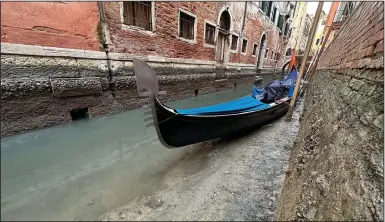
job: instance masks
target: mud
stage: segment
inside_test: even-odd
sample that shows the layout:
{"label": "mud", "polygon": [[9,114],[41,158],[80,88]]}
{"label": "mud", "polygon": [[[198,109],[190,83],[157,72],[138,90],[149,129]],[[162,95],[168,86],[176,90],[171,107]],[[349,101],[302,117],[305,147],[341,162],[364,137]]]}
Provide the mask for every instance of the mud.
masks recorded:
{"label": "mud", "polygon": [[299,117],[304,104],[300,102],[295,111],[291,122],[285,122],[283,117],[273,122],[245,135],[232,138],[225,138],[200,144],[196,147],[180,161],[164,169],[158,176],[162,178],[157,188],[153,192],[130,199],[124,205],[106,213],[97,219],[110,221],[121,220],[258,220],[262,221],[273,220],[276,207],[277,198],[280,192],[293,142],[298,132],[299,126]]}

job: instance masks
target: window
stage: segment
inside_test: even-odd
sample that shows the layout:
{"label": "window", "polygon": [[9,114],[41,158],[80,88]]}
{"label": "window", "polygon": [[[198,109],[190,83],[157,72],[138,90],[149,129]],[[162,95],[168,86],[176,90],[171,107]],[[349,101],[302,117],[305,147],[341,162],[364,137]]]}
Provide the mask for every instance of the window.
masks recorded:
{"label": "window", "polygon": [[272,3],[274,3],[270,1],[268,2],[267,3],[268,7],[267,8],[267,12],[266,13],[268,17],[270,17],[272,10]]}
{"label": "window", "polygon": [[246,53],[247,45],[247,40],[245,39],[243,39],[242,44],[242,53]]}
{"label": "window", "polygon": [[270,15],[272,8],[272,2],[270,1],[262,1],[263,2],[260,2],[261,9],[269,18],[270,16]]}
{"label": "window", "polygon": [[275,19],[277,11],[277,8],[275,7],[273,7],[273,13],[271,19],[272,22],[275,23]]}
{"label": "window", "polygon": [[181,11],[180,12],[180,18],[179,37],[181,37],[187,39],[194,40],[194,30],[195,18]]}
{"label": "window", "polygon": [[271,59],[274,59],[274,51],[272,51],[271,55]]}
{"label": "window", "polygon": [[289,28],[290,24],[288,23],[286,23],[285,28],[284,35],[287,36],[288,36],[289,30],[290,26]]}
{"label": "window", "polygon": [[268,54],[268,50],[267,48],[265,54],[264,58],[267,58]]}
{"label": "window", "polygon": [[321,25],[325,25],[325,20],[322,20]]}
{"label": "window", "polygon": [[292,49],[290,48],[288,48],[285,55],[288,56],[290,56],[292,53]]}
{"label": "window", "polygon": [[262,1],[261,1],[259,5],[260,5],[261,10],[264,12],[267,5],[266,3],[268,2]]}
{"label": "window", "polygon": [[316,45],[318,45],[320,40],[321,39],[317,39],[316,41]]}
{"label": "window", "polygon": [[124,24],[129,25],[140,27],[146,30],[152,30],[152,21],[151,2],[147,1],[146,2],[134,1],[130,2],[127,1],[123,2],[123,8]]}
{"label": "window", "polygon": [[257,51],[257,46],[259,45],[255,44],[254,44],[253,48],[253,52],[252,55],[256,55]]}
{"label": "window", "polygon": [[305,24],[304,31],[303,29],[303,34],[306,36],[310,35],[309,34],[310,29],[309,24]]}
{"label": "window", "polygon": [[276,57],[275,60],[279,61],[280,57],[280,53],[276,53]]}
{"label": "window", "polygon": [[282,31],[283,27],[283,15],[279,14],[278,19],[277,27]]}
{"label": "window", "polygon": [[211,25],[207,23],[206,22],[205,33],[205,43],[207,44],[214,45],[215,30],[215,26]]}
{"label": "window", "polygon": [[235,50],[237,50],[238,36],[232,35],[231,50],[237,51]]}

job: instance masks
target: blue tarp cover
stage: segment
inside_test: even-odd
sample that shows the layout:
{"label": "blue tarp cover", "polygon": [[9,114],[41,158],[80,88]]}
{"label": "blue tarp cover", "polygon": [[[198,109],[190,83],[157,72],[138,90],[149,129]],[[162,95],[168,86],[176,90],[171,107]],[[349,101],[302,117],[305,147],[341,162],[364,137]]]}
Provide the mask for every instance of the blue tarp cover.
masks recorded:
{"label": "blue tarp cover", "polygon": [[[276,81],[278,80],[273,81],[269,84],[263,89],[259,89],[254,86],[252,90],[252,94],[233,101],[223,103],[204,107],[188,109],[176,109],[177,112],[182,115],[199,115],[222,114],[227,114],[240,112],[261,110],[270,107],[269,105],[262,102],[255,98],[258,95],[265,94],[267,93],[266,89],[278,87],[283,87],[288,88],[288,96],[291,97],[293,93],[294,89],[295,83],[298,74],[296,70],[292,70],[282,81]],[[271,90],[270,93],[274,93]]]}
{"label": "blue tarp cover", "polygon": [[257,88],[256,86],[253,86],[252,93],[252,97],[254,98],[258,95],[263,94],[264,90],[262,88],[262,90]]}
{"label": "blue tarp cover", "polygon": [[294,82],[296,81],[298,76],[298,72],[296,70],[292,70],[284,79],[284,80],[288,80],[290,79],[294,81]]}
{"label": "blue tarp cover", "polygon": [[292,70],[282,81],[275,80],[271,82],[264,88],[263,101],[273,101],[279,99],[280,99],[286,96],[290,97],[293,95],[294,89],[296,83],[297,77],[298,74],[296,70]]}
{"label": "blue tarp cover", "polygon": [[253,97],[249,95],[236,100],[219,104],[215,105],[197,108],[181,110],[179,109],[175,110],[180,114],[185,115],[191,115],[216,114],[225,114],[244,111],[260,110],[265,108],[269,108],[270,106],[258,100],[253,98]]}

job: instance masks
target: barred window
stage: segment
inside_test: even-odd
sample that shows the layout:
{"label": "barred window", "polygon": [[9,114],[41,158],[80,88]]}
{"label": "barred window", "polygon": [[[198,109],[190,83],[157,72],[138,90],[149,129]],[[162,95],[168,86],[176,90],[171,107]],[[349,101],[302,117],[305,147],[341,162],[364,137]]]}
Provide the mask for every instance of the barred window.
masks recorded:
{"label": "barred window", "polygon": [[126,1],[124,2],[123,3],[123,8],[124,24],[129,25],[140,27],[146,30],[148,30],[152,31],[152,21],[151,17],[152,14],[151,9],[152,11],[151,2],[149,1],[136,1],[128,2],[130,1]]}
{"label": "barred window", "polygon": [[215,30],[215,26],[213,26],[209,24],[206,23],[205,32],[205,43],[207,44],[214,45]]}
{"label": "barred window", "polygon": [[180,11],[180,22],[179,37],[182,37],[186,39],[190,39],[193,40],[194,38],[194,28],[195,18],[187,14]]}
{"label": "barred window", "polygon": [[236,51],[237,50],[238,36],[232,35],[231,50],[235,50]]}

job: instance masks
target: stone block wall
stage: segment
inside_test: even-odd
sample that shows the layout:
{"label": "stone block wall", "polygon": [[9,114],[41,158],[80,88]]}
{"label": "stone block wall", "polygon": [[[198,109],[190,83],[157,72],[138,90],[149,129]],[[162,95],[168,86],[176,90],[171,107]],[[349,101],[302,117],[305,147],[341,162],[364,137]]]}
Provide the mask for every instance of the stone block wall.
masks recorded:
{"label": "stone block wall", "polygon": [[[104,52],[11,44],[2,43],[1,68],[2,77],[1,84],[1,137],[30,130],[72,121],[70,111],[79,108],[88,108],[89,116],[102,116],[140,107],[133,68],[132,55],[120,53],[110,53],[108,59]],[[272,70],[257,71],[255,67],[242,64],[229,64],[225,66],[219,66],[214,62],[210,61],[194,60],[148,56],[137,57],[147,62],[157,73],[161,90],[167,91],[167,95],[161,97],[164,101],[184,98],[194,96],[195,90],[199,88],[199,94],[232,88],[235,83],[239,84],[247,83],[251,85],[257,75],[266,75],[271,74]]]}
{"label": "stone block wall", "polygon": [[378,34],[379,29],[383,33],[383,2],[362,2],[351,16],[345,22],[339,33],[321,57],[319,65],[311,80],[305,96],[305,108],[301,121],[301,126],[299,134],[293,147],[288,169],[276,213],[276,220],[294,220],[305,221],[310,220],[323,221],[342,220],[346,221],[355,220],[365,221],[378,220],[384,220],[383,186],[384,180],[384,73],[382,37]]}

